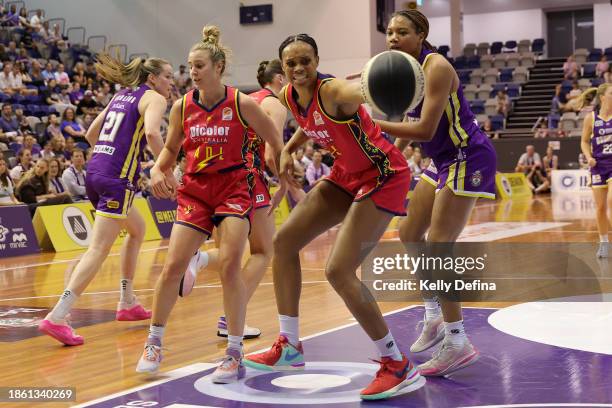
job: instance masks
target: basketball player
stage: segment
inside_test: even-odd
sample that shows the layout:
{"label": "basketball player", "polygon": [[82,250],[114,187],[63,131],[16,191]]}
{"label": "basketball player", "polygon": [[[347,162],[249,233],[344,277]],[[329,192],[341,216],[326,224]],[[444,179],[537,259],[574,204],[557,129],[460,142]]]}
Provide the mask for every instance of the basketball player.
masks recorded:
{"label": "basketball player", "polygon": [[249,367],[266,370],[284,370],[301,369],[305,366],[302,346],[299,341],[298,318],[301,283],[299,251],[321,233],[342,222],[326,267],[327,279],[346,304],[356,319],[376,345],[380,353],[380,369],[371,384],[361,392],[362,399],[378,399],[390,397],[400,390],[415,388],[424,382],[410,362],[399,350],[374,299],[363,295],[368,291],[356,275],[356,269],[376,244],[394,215],[404,214],[404,201],[410,182],[410,173],[401,152],[385,139],[365,109],[359,85],[332,78],[325,78],[317,72],[319,59],[316,41],[305,33],[289,37],[280,45],[279,53],[289,84],[282,89],[279,99],[292,113],[300,127],[281,152],[281,177],[290,177],[293,167],[293,152],[310,138],[333,154],[335,159],[330,176],[317,184],[293,210],[274,238],[273,272],[280,327],[280,335],[270,350],[263,353],[247,356],[244,363]]}
{"label": "basketball player", "polygon": [[596,104],[592,115],[588,115],[584,118],[581,145],[581,149],[587,160],[590,167],[592,190],[597,209],[596,214],[597,225],[600,238],[600,244],[596,256],[600,258],[607,258],[609,253],[608,230],[608,203],[612,201],[612,190],[609,186],[612,179],[612,84],[605,83],[596,88],[591,88],[583,92],[580,103],[582,109],[585,105],[586,101],[595,97]]}
{"label": "basketball player", "polygon": [[[402,10],[394,14],[387,28],[386,40],[388,48],[405,52],[413,56],[422,64],[425,78],[425,96],[421,104],[407,114],[406,121],[399,123],[378,121],[382,130],[407,142],[399,144],[402,149],[409,140],[419,141],[426,154],[432,158],[432,164],[422,175],[413,192],[409,205],[409,214],[400,225],[400,238],[404,243],[423,242],[428,228],[427,243],[454,243],[465,226],[478,197],[495,199],[495,187],[496,154],[486,135],[480,130],[468,102],[464,97],[458,76],[449,62],[426,41],[429,29],[428,19],[417,10]],[[411,347],[412,352],[424,351],[444,339],[441,347],[431,359],[417,367],[421,374],[432,376],[445,375],[475,362],[479,353],[471,344],[465,333],[460,303],[424,294],[425,298],[425,315],[422,333]]]}
{"label": "basketball player", "polygon": [[[274,217],[268,214],[271,198],[264,175],[266,163],[270,169],[275,168],[270,149],[266,149],[266,143],[249,128],[250,147],[248,157],[248,167],[252,169],[254,175],[253,206],[254,211],[251,220],[251,231],[249,238],[250,256],[242,272],[247,294],[247,302],[252,297],[272,258],[272,243],[270,237],[274,236],[275,228]],[[279,101],[277,95],[286,81],[278,58],[270,61],[262,61],[258,66],[257,79],[262,89],[249,95],[253,98],[272,119],[279,134],[282,134],[288,110]],[[205,251],[198,251],[190,261],[189,266],[181,283],[181,296],[187,296],[192,290],[198,271],[207,266],[215,267],[218,259],[218,248]],[[244,339],[260,337],[261,330],[245,325],[244,332]],[[227,322],[223,315],[218,321],[217,334],[222,337],[227,337]]]}
{"label": "basketball player", "polygon": [[140,157],[147,143],[155,155],[159,154],[163,146],[160,129],[171,87],[173,71],[169,63],[159,58],[135,59],[126,65],[105,54],[98,54],[97,72],[107,81],[129,87],[117,93],[103,112],[98,115],[88,130],[86,138],[94,148],[92,157],[87,168],[86,187],[87,195],[96,210],[96,219],[94,223],[91,243],[74,270],[67,286],[55,307],[39,325],[39,330],[67,345],[83,345],[83,337],[75,334],[65,319],[75,302],[91,281],[106,258],[121,229],[126,228],[128,233],[121,248],[121,268],[120,299],[116,316],[117,320],[132,321],[149,319],[152,314],[140,305],[134,295],[132,285],[138,255],[145,232],[144,221],[137,211],[130,208],[137,189],[140,166]]}
{"label": "basketball player", "polygon": [[[242,342],[247,299],[247,292],[241,270],[241,261],[249,231],[249,214],[252,208],[253,173],[247,166],[246,154],[249,147],[248,127],[269,144],[275,158],[279,155],[282,148],[281,136],[270,119],[254,100],[221,82],[226,66],[226,56],[229,50],[219,43],[220,30],[215,26],[205,26],[202,39],[192,47],[189,56],[190,75],[196,88],[174,103],[170,113],[168,135],[165,146],[151,172],[152,190],[156,197],[169,198],[176,180],[169,172],[182,146],[187,159],[187,163],[182,185],[178,190],[177,220],[171,234],[167,258],[155,290],[152,323],[144,351],[137,367],[137,372],[153,372],[158,369],[161,359],[161,345],[166,323],[178,296],[180,282],[191,258],[216,225],[219,232],[219,267],[223,291],[223,300],[228,326],[228,347],[223,361],[210,378],[216,383],[229,383],[241,379],[246,372],[242,363]],[[271,208],[275,207],[287,190],[283,185],[271,201]]]}

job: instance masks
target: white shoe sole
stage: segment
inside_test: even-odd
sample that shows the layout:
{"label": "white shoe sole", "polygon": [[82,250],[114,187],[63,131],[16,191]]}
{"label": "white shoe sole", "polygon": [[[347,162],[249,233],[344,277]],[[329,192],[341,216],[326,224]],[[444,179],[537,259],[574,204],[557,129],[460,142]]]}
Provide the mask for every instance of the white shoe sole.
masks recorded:
{"label": "white shoe sole", "polygon": [[[246,332],[243,336],[243,339],[252,339],[257,338],[261,336],[261,331],[260,331],[256,333],[252,333],[248,334]],[[217,336],[225,338],[229,337],[228,336],[228,331],[225,329],[218,329],[217,334]]]}
{"label": "white shoe sole", "polygon": [[426,350],[432,347],[437,344],[444,339],[445,335],[444,327],[442,323],[441,325],[441,330],[439,330],[435,338],[434,338],[427,343],[419,347],[416,347],[416,341],[410,348],[410,352],[414,353],[418,353]]}

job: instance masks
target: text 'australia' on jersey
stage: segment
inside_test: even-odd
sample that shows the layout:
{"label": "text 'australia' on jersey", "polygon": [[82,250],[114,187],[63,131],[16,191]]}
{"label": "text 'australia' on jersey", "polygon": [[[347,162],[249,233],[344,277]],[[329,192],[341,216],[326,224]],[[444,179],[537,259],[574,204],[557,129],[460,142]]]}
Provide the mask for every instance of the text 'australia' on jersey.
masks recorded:
{"label": "text 'australia' on jersey", "polygon": [[87,166],[87,172],[106,176],[112,178],[127,179],[134,184],[140,174],[140,158],[147,143],[144,133],[144,117],[140,115],[138,107],[140,100],[149,87],[144,84],[138,87],[121,90],[113,97],[108,107],[97,142],[93,149],[93,155]]}
{"label": "text 'australia' on jersey", "polygon": [[398,153],[397,148],[383,136],[379,126],[375,124],[364,106],[360,105],[357,111],[349,120],[339,120],[332,117],[325,112],[321,101],[320,90],[327,82],[335,80],[334,78],[323,78],[319,76],[312,101],[305,111],[299,106],[296,99],[297,95],[291,84],[286,87],[284,96],[288,106],[300,127],[308,137],[328,151],[334,156],[334,166],[350,173],[360,172],[372,168],[377,168],[382,175],[390,175],[405,167],[406,161],[402,159],[402,163],[390,159],[392,153]]}
{"label": "text 'australia' on jersey", "polygon": [[248,126],[241,116],[239,106],[239,92],[236,88],[225,86],[225,97],[210,109],[201,104],[199,100],[199,90],[195,89],[189,92],[183,97],[182,110],[182,119],[184,136],[183,147],[187,160],[186,174],[198,174],[228,171],[232,169],[246,166],[246,159],[249,147]]}

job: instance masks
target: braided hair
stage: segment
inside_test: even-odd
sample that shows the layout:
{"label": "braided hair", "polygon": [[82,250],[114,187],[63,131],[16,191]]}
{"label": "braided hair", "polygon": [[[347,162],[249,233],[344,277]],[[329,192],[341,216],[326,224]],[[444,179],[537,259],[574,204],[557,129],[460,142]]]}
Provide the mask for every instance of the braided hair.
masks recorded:
{"label": "braided hair", "polygon": [[423,46],[427,49],[434,51],[436,51],[436,47],[430,44],[426,39],[429,33],[429,23],[427,18],[424,14],[417,10],[411,9],[405,10],[400,10],[393,13],[392,17],[401,16],[412,22],[417,34],[424,33]]}
{"label": "braided hair", "polygon": [[301,41],[306,43],[310,45],[314,50],[315,56],[318,57],[318,47],[315,40],[307,34],[303,34],[292,35],[288,37],[283,41],[279,47],[279,59],[283,60],[282,59],[282,53],[285,48],[290,44],[294,42]]}

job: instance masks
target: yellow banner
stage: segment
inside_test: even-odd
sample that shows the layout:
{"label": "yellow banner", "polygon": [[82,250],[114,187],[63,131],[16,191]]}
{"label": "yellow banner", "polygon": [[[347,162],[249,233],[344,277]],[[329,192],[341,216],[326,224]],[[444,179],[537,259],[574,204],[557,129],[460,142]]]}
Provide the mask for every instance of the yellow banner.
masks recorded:
{"label": "yellow banner", "polygon": [[531,197],[532,193],[530,189],[526,178],[523,173],[496,173],[496,179],[497,193],[502,199],[519,198]]}
{"label": "yellow banner", "polygon": [[[85,248],[90,245],[95,215],[95,211],[90,202],[81,202],[72,204],[49,206],[42,206],[37,208],[33,222],[37,238],[41,247],[45,249],[53,249],[57,252],[67,251]],[[152,216],[148,205],[145,199],[141,197],[134,199],[134,207],[144,219],[146,228],[144,240],[149,241],[162,239]],[[123,243],[123,238],[128,234],[124,228],[120,233],[114,245]]]}

